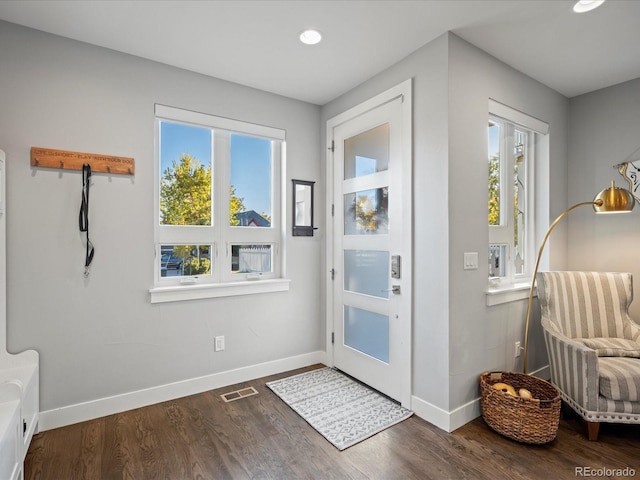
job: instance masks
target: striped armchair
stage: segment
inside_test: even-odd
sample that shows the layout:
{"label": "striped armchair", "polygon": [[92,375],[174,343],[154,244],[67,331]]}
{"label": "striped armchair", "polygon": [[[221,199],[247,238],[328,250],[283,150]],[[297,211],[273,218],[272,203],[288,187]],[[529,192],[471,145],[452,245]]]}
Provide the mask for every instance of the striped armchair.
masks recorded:
{"label": "striped armchair", "polygon": [[541,308],[541,319],[550,365],[552,383],[560,390],[562,399],[576,411],[587,423],[589,440],[597,440],[600,422],[640,424],[640,326],[629,317],[628,310],[633,294],[631,273],[613,273],[554,271],[537,273],[538,295]]}

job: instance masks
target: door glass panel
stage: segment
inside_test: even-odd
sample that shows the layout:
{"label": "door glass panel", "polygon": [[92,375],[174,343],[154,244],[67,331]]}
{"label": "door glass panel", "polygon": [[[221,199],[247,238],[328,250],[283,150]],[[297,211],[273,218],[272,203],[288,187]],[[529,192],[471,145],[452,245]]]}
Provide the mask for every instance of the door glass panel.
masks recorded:
{"label": "door glass panel", "polygon": [[383,315],[353,307],[344,306],[344,344],[365,354],[387,363],[389,362],[389,316]]}
{"label": "door glass panel", "polygon": [[344,178],[348,179],[371,174],[387,170],[389,165],[389,124],[386,123],[379,126],[349,138],[344,141]]}
{"label": "door glass panel", "polygon": [[383,298],[389,298],[388,286],[389,270],[389,253],[385,251],[359,250],[344,250],[344,290],[352,292]]}
{"label": "door glass panel", "polygon": [[388,234],[389,230],[388,221],[388,187],[381,188],[358,192],[350,193],[344,195],[344,207],[345,235],[374,234]]}

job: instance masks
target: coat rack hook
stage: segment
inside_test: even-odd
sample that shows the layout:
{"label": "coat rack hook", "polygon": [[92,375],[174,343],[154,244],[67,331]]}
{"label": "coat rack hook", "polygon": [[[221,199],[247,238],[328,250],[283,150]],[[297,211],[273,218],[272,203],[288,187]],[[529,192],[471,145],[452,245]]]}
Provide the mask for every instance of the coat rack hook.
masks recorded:
{"label": "coat rack hook", "polygon": [[36,147],[31,147],[31,166],[44,167],[71,170],[80,170],[84,164],[89,164],[95,173],[126,174],[133,175],[135,170],[134,159],[129,157],[122,157],[109,155],[89,153],[77,152]]}

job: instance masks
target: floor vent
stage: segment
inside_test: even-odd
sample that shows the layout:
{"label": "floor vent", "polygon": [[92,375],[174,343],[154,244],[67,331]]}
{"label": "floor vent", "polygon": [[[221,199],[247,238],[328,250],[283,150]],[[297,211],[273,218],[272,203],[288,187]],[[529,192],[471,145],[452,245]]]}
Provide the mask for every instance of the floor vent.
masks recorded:
{"label": "floor vent", "polygon": [[233,401],[250,396],[258,394],[258,391],[253,387],[249,387],[243,389],[227,393],[221,395],[221,397],[225,402],[229,402]]}

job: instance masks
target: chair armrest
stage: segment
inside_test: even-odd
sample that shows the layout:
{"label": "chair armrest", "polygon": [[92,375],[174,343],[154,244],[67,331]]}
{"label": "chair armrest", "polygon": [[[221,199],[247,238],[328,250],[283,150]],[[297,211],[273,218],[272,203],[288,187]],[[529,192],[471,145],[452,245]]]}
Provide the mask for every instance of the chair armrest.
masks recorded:
{"label": "chair armrest", "polygon": [[640,325],[636,323],[633,319],[629,318],[628,317],[628,321],[630,326],[630,331],[631,339],[639,343],[640,343]]}
{"label": "chair armrest", "polygon": [[543,330],[550,362],[551,376],[551,381],[565,394],[586,410],[594,411],[598,410],[599,376],[597,355],[595,351],[547,327],[543,324]]}

